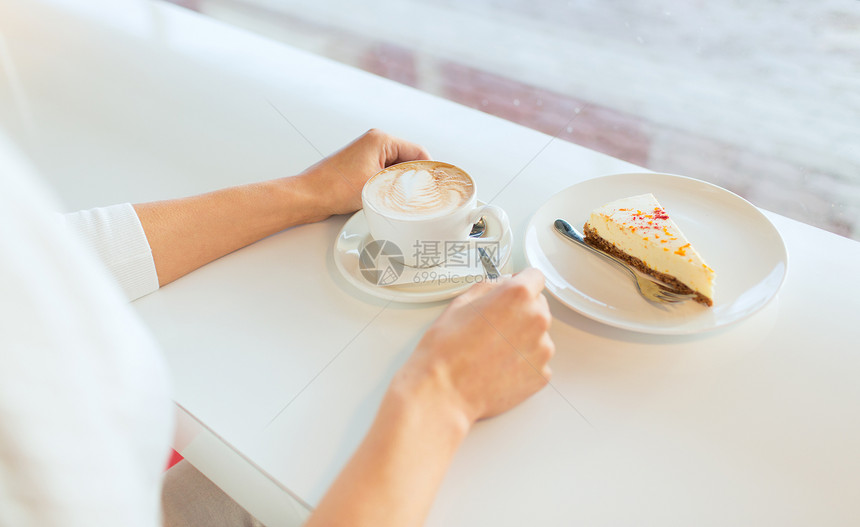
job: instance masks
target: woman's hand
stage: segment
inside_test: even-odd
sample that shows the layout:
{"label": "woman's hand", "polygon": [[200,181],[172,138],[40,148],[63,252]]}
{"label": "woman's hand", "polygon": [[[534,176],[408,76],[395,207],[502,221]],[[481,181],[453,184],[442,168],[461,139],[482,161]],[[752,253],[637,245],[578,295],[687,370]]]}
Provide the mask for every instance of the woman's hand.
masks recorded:
{"label": "woman's hand", "polygon": [[368,179],[381,170],[391,165],[406,161],[431,159],[429,154],[422,146],[402,140],[379,130],[371,129],[347,146],[299,174],[296,178],[313,199],[316,213],[309,219],[316,222],[332,215],[351,213],[361,208],[361,190]]}
{"label": "woman's hand", "polygon": [[547,384],[552,374],[548,364],[554,353],[554,345],[548,334],[551,316],[546,299],[541,292],[544,286],[544,277],[540,271],[530,267],[509,280],[480,283],[453,301],[426,333],[410,359],[401,370],[393,384],[409,392],[419,385],[419,391],[426,393],[426,385],[430,383],[437,397],[451,404],[451,409],[460,414],[468,427],[478,419],[494,416],[515,406]]}

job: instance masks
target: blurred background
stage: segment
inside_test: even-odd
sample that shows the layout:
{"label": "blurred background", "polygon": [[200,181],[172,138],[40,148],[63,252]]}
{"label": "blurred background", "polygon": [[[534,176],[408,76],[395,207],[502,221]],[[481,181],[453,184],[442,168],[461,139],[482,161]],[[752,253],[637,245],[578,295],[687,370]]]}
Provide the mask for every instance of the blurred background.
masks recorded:
{"label": "blurred background", "polygon": [[165,0],[234,25],[656,171],[683,174],[724,186],[758,206],[860,241],[860,1],[852,0],[663,1],[629,0],[369,0],[362,2],[335,0]]}

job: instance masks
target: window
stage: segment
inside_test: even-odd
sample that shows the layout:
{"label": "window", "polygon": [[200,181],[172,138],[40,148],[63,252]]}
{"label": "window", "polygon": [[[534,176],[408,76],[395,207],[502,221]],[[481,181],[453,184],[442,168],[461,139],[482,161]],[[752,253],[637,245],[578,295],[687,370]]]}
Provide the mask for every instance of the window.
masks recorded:
{"label": "window", "polygon": [[358,3],[342,0],[172,0],[194,10],[437,95],[654,170],[687,175],[718,184],[764,208],[860,241],[860,0],[765,0],[746,2],[599,0],[375,0]]}

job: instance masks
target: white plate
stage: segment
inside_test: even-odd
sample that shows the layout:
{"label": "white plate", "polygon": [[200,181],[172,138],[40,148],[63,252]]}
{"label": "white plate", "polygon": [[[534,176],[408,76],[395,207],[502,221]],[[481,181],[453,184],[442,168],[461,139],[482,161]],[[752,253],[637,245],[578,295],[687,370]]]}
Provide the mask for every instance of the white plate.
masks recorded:
{"label": "white plate", "polygon": [[[786,276],[788,260],[786,248],[778,231],[757,208],[742,198],[717,186],[682,176],[652,173],[606,175],[574,185],[556,194],[535,213],[526,230],[524,251],[529,264],[541,270],[546,276],[548,290],[561,302],[587,317],[617,327],[639,332],[659,334],[689,334],[718,328],[750,316],[763,307],[775,296]],[[564,239],[553,230],[553,221],[558,218],[566,219],[580,231],[592,210],[614,200],[650,192],[655,196],[716,274],[714,307],[708,308],[693,301],[667,307],[651,305],[639,295],[631,279],[607,262]]]}
{"label": "white plate", "polygon": [[[359,266],[360,251],[373,239],[369,233],[365,216],[363,210],[358,210],[345,224],[336,238],[333,254],[336,266],[341,273],[353,286],[373,296],[384,299],[407,303],[424,303],[445,300],[461,294],[478,280],[459,280],[455,282],[436,282],[382,286],[376,285],[365,278],[360,271]],[[500,265],[497,265],[503,274],[510,274],[510,261],[513,245],[513,235],[509,230],[501,236],[498,248]],[[436,268],[428,268],[426,273],[434,273]],[[488,229],[487,235],[494,235]]]}

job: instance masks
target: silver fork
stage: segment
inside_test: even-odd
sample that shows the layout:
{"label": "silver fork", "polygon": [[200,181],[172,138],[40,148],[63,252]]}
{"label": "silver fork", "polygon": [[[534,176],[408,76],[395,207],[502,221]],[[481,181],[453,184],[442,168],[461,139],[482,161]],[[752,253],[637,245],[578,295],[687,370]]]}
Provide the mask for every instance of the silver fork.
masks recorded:
{"label": "silver fork", "polygon": [[566,221],[560,218],[554,221],[554,229],[566,239],[616,264],[626,271],[634,280],[641,295],[651,303],[676,303],[692,299],[695,295],[677,293],[665,285],[645,277],[637,273],[625,262],[593,247],[586,243],[582,235]]}

